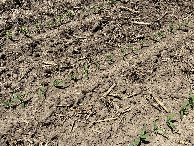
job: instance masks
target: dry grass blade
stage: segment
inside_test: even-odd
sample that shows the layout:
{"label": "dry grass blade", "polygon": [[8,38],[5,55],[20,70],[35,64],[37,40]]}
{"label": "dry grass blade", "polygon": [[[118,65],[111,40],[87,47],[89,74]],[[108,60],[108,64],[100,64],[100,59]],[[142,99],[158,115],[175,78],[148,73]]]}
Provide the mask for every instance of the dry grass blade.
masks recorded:
{"label": "dry grass blade", "polygon": [[109,89],[106,93],[103,94],[103,97],[106,97],[116,85],[115,82]]}
{"label": "dry grass blade", "polygon": [[160,102],[158,98],[154,96],[153,97],[159,105],[163,107],[163,108],[168,114],[168,110],[167,109],[162,102]]}
{"label": "dry grass blade", "polygon": [[142,22],[134,21],[132,23],[140,25],[150,25],[151,23]]}

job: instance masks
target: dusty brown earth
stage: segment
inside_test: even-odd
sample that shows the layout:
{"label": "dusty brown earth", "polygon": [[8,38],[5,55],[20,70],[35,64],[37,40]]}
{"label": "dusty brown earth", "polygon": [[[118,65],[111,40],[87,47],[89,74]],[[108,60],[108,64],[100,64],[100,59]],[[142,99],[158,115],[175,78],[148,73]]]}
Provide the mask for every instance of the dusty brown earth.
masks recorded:
{"label": "dusty brown earth", "polygon": [[[139,145],[160,146],[194,145],[194,111],[189,105],[181,121],[179,112],[194,91],[194,43],[193,0],[151,0],[147,1],[125,0],[113,1],[65,0],[0,0],[0,7],[0,133],[0,146],[17,145],[35,145],[96,146],[117,145],[122,146],[129,145],[137,141],[144,126],[149,137],[142,139]],[[175,129],[168,127],[166,121],[170,114],[176,115],[172,118]],[[166,135],[160,131],[158,135],[154,133],[154,118],[158,127],[166,131]]]}

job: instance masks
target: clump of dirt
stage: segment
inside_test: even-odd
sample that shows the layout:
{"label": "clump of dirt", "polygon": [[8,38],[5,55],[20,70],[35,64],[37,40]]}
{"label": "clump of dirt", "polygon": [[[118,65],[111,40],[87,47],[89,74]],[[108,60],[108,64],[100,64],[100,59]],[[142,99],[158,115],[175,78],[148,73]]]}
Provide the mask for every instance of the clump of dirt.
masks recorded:
{"label": "clump of dirt", "polygon": [[[194,119],[191,99],[194,92],[194,48],[193,1],[159,1],[155,0],[149,1],[110,0],[99,1],[69,0],[65,1],[59,0],[51,1],[2,0],[0,4],[0,77],[1,84],[0,93],[1,112],[0,129],[0,145],[119,145],[128,145],[137,142],[144,125],[149,136],[145,139],[140,139],[140,145],[193,145],[194,129],[193,125]],[[179,112],[190,97],[190,103],[186,109],[182,121]],[[176,129],[169,128],[166,122],[171,113],[176,115],[171,119]],[[154,121],[166,134],[160,130],[158,136],[154,130]]]}

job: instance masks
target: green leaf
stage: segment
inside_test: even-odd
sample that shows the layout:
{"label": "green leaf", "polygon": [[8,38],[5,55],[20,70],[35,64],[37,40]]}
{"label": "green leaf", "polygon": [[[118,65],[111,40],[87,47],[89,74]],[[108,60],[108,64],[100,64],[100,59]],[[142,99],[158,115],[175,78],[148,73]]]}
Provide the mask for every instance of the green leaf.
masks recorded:
{"label": "green leaf", "polygon": [[186,101],[184,105],[181,109],[180,112],[180,116],[181,119],[182,121],[183,117],[185,111],[189,106],[190,105],[189,102],[190,101]]}
{"label": "green leaf", "polygon": [[158,129],[158,130],[165,134],[166,135],[168,134],[163,130],[159,128]]}
{"label": "green leaf", "polygon": [[150,134],[146,134],[140,137],[143,139],[144,139],[150,136],[148,135]]}
{"label": "green leaf", "polygon": [[24,102],[21,103],[22,108],[26,107],[25,106]]}
{"label": "green leaf", "polygon": [[7,107],[11,106],[11,103],[9,102],[3,102],[2,105]]}
{"label": "green leaf", "polygon": [[175,115],[176,114],[172,114],[168,117],[167,121],[170,121]]}
{"label": "green leaf", "polygon": [[174,130],[175,128],[175,127],[173,123],[171,122],[169,122],[171,128],[172,127]]}
{"label": "green leaf", "polygon": [[193,109],[194,105],[194,94],[191,93],[190,96],[189,101],[189,103]]}
{"label": "green leaf", "polygon": [[141,132],[140,137],[144,135],[146,128],[144,124],[144,127],[142,131]]}

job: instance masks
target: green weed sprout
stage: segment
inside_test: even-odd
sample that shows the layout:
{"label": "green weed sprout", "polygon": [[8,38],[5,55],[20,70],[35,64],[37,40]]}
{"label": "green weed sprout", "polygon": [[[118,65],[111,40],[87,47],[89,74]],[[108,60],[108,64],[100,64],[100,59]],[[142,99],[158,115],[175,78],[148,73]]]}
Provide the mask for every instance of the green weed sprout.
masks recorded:
{"label": "green weed sprout", "polygon": [[150,135],[146,133],[146,129],[145,124],[143,129],[144,130],[142,130],[140,135],[137,141],[138,142],[135,142],[129,145],[132,146],[136,146],[140,145],[142,141],[144,141],[147,137],[151,136]]}
{"label": "green weed sprout", "polygon": [[[40,28],[39,30],[38,24],[35,24],[35,33],[40,33]],[[39,23],[40,25],[40,22]]]}
{"label": "green weed sprout", "polygon": [[12,35],[11,36],[8,30],[6,33],[6,36],[11,40],[13,40]]}
{"label": "green weed sprout", "polygon": [[190,106],[189,101],[186,101],[184,105],[181,109],[180,111],[180,115],[181,121],[183,119],[183,115],[185,115],[185,113],[186,109]]}
{"label": "green weed sprout", "polygon": [[45,22],[49,29],[51,29],[51,23],[53,22],[48,22],[50,21],[46,22]]}
{"label": "green weed sprout", "polygon": [[30,31],[29,31],[24,27],[21,25],[21,32],[24,33],[24,36],[29,37]]}
{"label": "green weed sprout", "polygon": [[21,104],[23,108],[25,107],[25,103],[24,98],[27,97],[28,93],[29,94],[29,92],[27,93],[23,96],[21,96],[19,92],[16,96],[16,93],[14,96],[14,100],[16,100],[20,101]]}
{"label": "green weed sprout", "polygon": [[75,16],[75,13],[74,13],[69,9],[67,13],[68,16],[71,17]]}
{"label": "green weed sprout", "polygon": [[25,95],[21,96],[19,92],[16,96],[16,94],[14,94],[14,98],[9,102],[3,102],[3,106],[10,107],[12,106],[15,100],[18,100],[21,104],[23,108],[25,107],[25,103],[24,98],[28,96],[27,95],[30,93],[28,91]]}
{"label": "green weed sprout", "polygon": [[84,8],[83,6],[82,13],[84,14],[86,10],[85,6]]}
{"label": "green weed sprout", "polygon": [[13,105],[13,100],[9,101],[11,102],[3,102],[2,105],[6,107],[11,107],[12,103]]}
{"label": "green weed sprout", "polygon": [[42,85],[43,86],[39,89],[39,93],[40,97],[41,98],[44,92],[44,85]]}
{"label": "green weed sprout", "polygon": [[133,43],[129,43],[131,44],[131,47],[133,52],[138,50],[136,47],[135,49]]}
{"label": "green weed sprout", "polygon": [[113,62],[112,58],[113,60],[113,55],[109,55],[105,57],[107,58],[105,59],[107,59],[109,64],[112,64]]}
{"label": "green weed sprout", "polygon": [[99,4],[98,6],[99,8],[103,8],[105,6],[103,4]]}
{"label": "green weed sprout", "polygon": [[193,110],[194,104],[194,94],[191,93],[190,96],[189,100],[189,104]]}
{"label": "green weed sprout", "polygon": [[88,78],[89,78],[88,75],[88,70],[86,62],[84,66],[84,71],[87,77]]}
{"label": "green weed sprout", "polygon": [[76,74],[72,73],[70,77],[70,79],[75,81],[76,80],[76,76],[78,76],[78,74]]}
{"label": "green weed sprout", "polygon": [[175,128],[174,124],[172,123],[175,121],[171,119],[175,116],[175,114],[171,114],[167,119],[166,123],[168,127],[172,130],[176,129]]}
{"label": "green weed sprout", "polygon": [[110,0],[111,3],[116,2],[116,0]]}
{"label": "green weed sprout", "polygon": [[[55,23],[55,24],[59,22],[61,22],[61,20],[62,20],[64,16],[60,15],[62,16],[58,16],[58,18]],[[70,15],[69,17],[71,17],[71,15],[70,13],[71,13],[70,9],[68,12],[68,15]]]}
{"label": "green weed sprout", "polygon": [[150,41],[143,39],[145,40],[140,41],[141,43],[140,42],[141,48],[148,46],[147,45],[143,45],[148,42]]}
{"label": "green weed sprout", "polygon": [[125,62],[126,53],[126,49],[125,47],[122,51],[122,57]]}
{"label": "green weed sprout", "polygon": [[96,11],[96,6],[93,4],[92,3],[93,9],[93,13],[97,12]]}
{"label": "green weed sprout", "polygon": [[[160,37],[163,37],[166,32],[165,31],[161,31],[159,32],[155,35],[152,35],[152,39],[156,41],[158,41],[156,40]],[[174,29],[173,27],[172,29]]]}
{"label": "green weed sprout", "polygon": [[163,130],[158,127],[156,123],[156,120],[154,118],[154,132],[157,136],[158,132],[159,131],[163,133],[163,134],[167,135],[167,133]]}
{"label": "green weed sprout", "polygon": [[98,62],[94,62],[98,69],[100,68],[100,64]]}
{"label": "green weed sprout", "polygon": [[61,84],[67,80],[57,81],[56,79],[53,83],[53,84],[55,87],[59,87],[60,85]]}
{"label": "green weed sprout", "polygon": [[180,112],[180,117],[182,121],[183,117],[185,114],[186,109],[187,109],[190,105],[193,110],[194,102],[194,95],[191,93],[189,100],[186,101],[184,105],[181,109]]}

